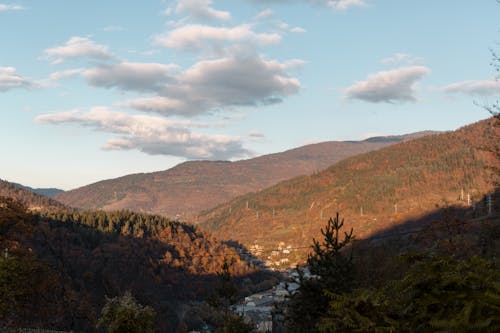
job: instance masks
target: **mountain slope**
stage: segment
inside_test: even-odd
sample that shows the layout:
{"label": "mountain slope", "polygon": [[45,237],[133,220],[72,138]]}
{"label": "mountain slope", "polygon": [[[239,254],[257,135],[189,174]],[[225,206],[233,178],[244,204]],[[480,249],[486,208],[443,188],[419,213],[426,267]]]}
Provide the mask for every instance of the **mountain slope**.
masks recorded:
{"label": "mountain slope", "polygon": [[15,183],[11,183],[0,179],[0,196],[12,198],[20,202],[30,210],[36,210],[67,209],[68,207],[61,203],[55,200],[45,196],[35,193],[28,188],[24,186]]}
{"label": "mountain slope", "polygon": [[184,218],[248,192],[258,190],[272,185],[282,180],[323,169],[335,162],[354,155],[382,148],[388,145],[429,134],[429,131],[407,135],[375,138],[357,142],[326,142],[309,145],[279,153],[261,156],[256,158],[234,162],[212,161],[196,161],[183,163],[165,171],[141,174],[136,174],[99,182],[57,195],[56,199],[70,206],[87,209],[102,209],[107,210],[126,209],[156,213],[168,216],[184,215]]}
{"label": "mountain slope", "polygon": [[25,189],[40,195],[52,198],[57,195],[65,191],[62,190],[57,188],[34,188],[17,183],[11,183],[17,186]]}
{"label": "mountain slope", "polygon": [[152,306],[157,313],[156,332],[175,332],[182,320],[195,320],[188,313],[189,302],[209,296],[217,282],[216,274],[227,260],[231,265],[231,273],[240,280],[240,286],[252,290],[271,276],[252,267],[241,259],[236,249],[220,242],[191,226],[156,216],[127,212],[106,212],[58,211],[35,213],[27,211],[11,198],[0,197],[0,241],[1,255],[0,294],[0,331],[4,331],[5,327],[39,327],[47,329],[82,332],[97,332],[96,322],[106,297],[121,295],[128,290],[143,304]]}
{"label": "mountain slope", "polygon": [[[490,119],[448,133],[428,136],[346,159],[335,164],[323,171],[312,175],[293,178],[261,191],[245,195],[217,207],[200,215],[201,227],[216,232],[220,238],[236,240],[249,247],[256,244],[267,249],[281,247],[283,242],[294,248],[310,245],[312,237],[318,237],[320,228],[324,226],[327,218],[339,210],[346,221],[346,226],[354,228],[357,237],[362,237],[395,225],[401,222],[435,210],[436,206],[467,205],[467,193],[471,194],[471,202],[478,202],[484,194],[493,191],[492,177],[486,166],[499,163],[495,156],[485,151],[484,147],[495,143],[500,135]],[[296,255],[303,259],[304,252]]]}

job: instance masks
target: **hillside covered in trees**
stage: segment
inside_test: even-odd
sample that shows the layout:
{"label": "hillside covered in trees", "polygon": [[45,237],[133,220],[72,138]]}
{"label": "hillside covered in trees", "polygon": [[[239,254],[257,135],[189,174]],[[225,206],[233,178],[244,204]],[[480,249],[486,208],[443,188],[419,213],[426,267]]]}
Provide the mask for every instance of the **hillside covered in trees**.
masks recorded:
{"label": "hillside covered in trees", "polygon": [[155,326],[158,331],[169,332],[187,329],[192,322],[201,319],[190,311],[190,302],[201,300],[210,295],[217,280],[216,276],[225,262],[229,263],[231,272],[237,279],[242,290],[252,291],[266,284],[266,279],[275,279],[268,274],[264,274],[241,259],[234,247],[226,245],[190,226],[158,216],[124,212],[93,212],[59,211],[29,212],[19,203],[10,198],[0,197],[0,246],[2,250],[0,277],[0,330],[6,327],[37,327],[51,329],[93,332],[106,297],[122,296],[127,290],[143,304],[152,307],[157,314]]}
{"label": "hillside covered in trees", "polygon": [[236,240],[248,246],[257,244],[265,249],[273,249],[282,241],[294,247],[304,247],[296,255],[297,259],[304,260],[311,238],[319,235],[320,228],[328,218],[338,211],[345,216],[349,226],[354,228],[356,237],[361,238],[427,214],[439,207],[454,205],[485,211],[484,196],[494,190],[491,167],[499,163],[498,159],[484,147],[492,146],[500,136],[499,128],[494,126],[494,119],[489,119],[462,128],[453,132],[428,136],[343,160],[322,171],[309,176],[293,178],[261,191],[241,196],[200,215],[201,227],[216,233],[220,238]]}
{"label": "hillside covered in trees", "polygon": [[192,161],[183,163],[164,171],[131,175],[99,182],[59,194],[56,199],[72,207],[87,209],[117,210],[124,209],[154,213],[170,217],[181,216],[184,220],[193,216],[203,210],[208,209],[245,193],[262,189],[275,184],[280,181],[301,175],[305,175],[324,168],[344,158],[374,150],[396,143],[427,135],[432,132],[420,132],[412,134],[398,136],[376,137],[361,141],[336,141],[313,144],[282,152],[234,162],[224,161]]}
{"label": "hillside covered in trees", "polygon": [[19,184],[12,183],[4,180],[0,179],[0,196],[12,198],[22,203],[26,207],[31,210],[42,210],[63,209],[67,209],[68,207],[61,203],[51,198],[35,193],[28,188]]}
{"label": "hillside covered in trees", "polygon": [[37,194],[51,198],[65,191],[62,190],[57,188],[34,188],[17,183],[11,183],[17,186],[28,190]]}

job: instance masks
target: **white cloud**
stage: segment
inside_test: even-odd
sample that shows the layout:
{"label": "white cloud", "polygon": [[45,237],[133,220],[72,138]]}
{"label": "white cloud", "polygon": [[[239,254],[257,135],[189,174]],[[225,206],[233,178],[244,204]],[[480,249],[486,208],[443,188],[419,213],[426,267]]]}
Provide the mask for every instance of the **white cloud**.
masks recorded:
{"label": "white cloud", "polygon": [[163,15],[168,16],[172,15],[173,11],[173,9],[169,7],[170,8],[166,8],[162,13]]}
{"label": "white cloud", "polygon": [[278,103],[285,97],[297,93],[300,88],[300,81],[290,75],[288,71],[299,68],[305,63],[299,59],[294,59],[283,62],[279,62],[275,60],[267,60],[260,56],[253,54],[248,56],[242,56],[234,55],[216,59],[199,61],[189,68],[182,71],[175,65],[166,65],[154,63],[129,63],[109,64],[81,71],[77,70],[58,72],[51,75],[56,79],[78,74],[86,78],[90,85],[107,88],[114,87],[123,90],[150,93],[156,93],[155,97],[138,98],[125,101],[118,105],[142,111],[159,113],[165,115],[173,115],[192,116],[214,111],[240,106],[257,106]]}
{"label": "white cloud", "polygon": [[214,2],[211,0],[178,0],[177,7],[176,5],[175,12],[178,14],[187,14],[194,18],[199,20],[220,21],[226,21],[231,18],[231,14],[226,11],[221,11],[213,9],[211,6]]}
{"label": "white cloud", "polygon": [[26,8],[22,6],[13,4],[0,4],[0,12],[7,11],[14,11],[25,10]]}
{"label": "white cloud", "polygon": [[[335,10],[346,10],[352,7],[361,7],[367,5],[367,0],[307,0],[305,1],[315,5],[320,5],[329,7]],[[282,4],[286,4],[300,2],[304,2],[304,0],[248,0],[253,2],[269,4],[270,3]]]}
{"label": "white cloud", "polygon": [[128,150],[135,149],[151,155],[168,155],[194,159],[227,159],[250,156],[250,152],[244,148],[240,138],[221,135],[209,135],[192,132],[188,127],[197,127],[195,123],[179,122],[168,120],[164,118],[145,115],[131,115],[121,112],[117,112],[105,107],[95,107],[87,111],[76,110],[52,114],[40,115],[34,119],[39,122],[52,124],[75,123],[100,131],[119,135],[108,140],[102,149],[109,150]]}
{"label": "white cloud", "polygon": [[423,63],[423,59],[409,54],[403,53],[397,53],[393,55],[393,56],[385,58],[381,60],[382,64],[390,66],[400,65],[404,64],[405,65],[415,65]]}
{"label": "white cloud", "polygon": [[422,66],[410,66],[400,68],[393,70],[379,72],[371,75],[364,81],[358,82],[344,90],[345,96],[350,99],[357,99],[373,103],[384,102],[388,103],[403,102],[412,102],[416,101],[415,92],[415,84],[431,71],[429,68]]}
{"label": "white cloud", "polygon": [[262,133],[262,132],[254,130],[252,130],[248,132],[248,136],[255,138],[262,138],[266,136]]}
{"label": "white cloud", "polygon": [[63,45],[46,49],[44,52],[49,59],[55,59],[51,62],[54,64],[59,64],[69,59],[85,58],[89,58],[103,60],[109,59],[113,57],[107,46],[98,44],[86,37],[80,37],[76,36],[71,38]]}
{"label": "white cloud", "polygon": [[274,15],[274,12],[269,8],[263,10],[262,11],[255,15],[255,19],[265,19],[270,17]]}
{"label": "white cloud", "polygon": [[300,27],[295,27],[291,29],[290,28],[290,32],[295,33],[304,33],[307,31],[304,28]]}
{"label": "white cloud", "polygon": [[1,92],[17,88],[21,88],[28,89],[36,86],[37,84],[33,81],[18,74],[14,67],[0,67],[0,92]]}
{"label": "white cloud", "polygon": [[[345,10],[351,7],[358,7],[366,5],[366,2],[363,0],[320,0],[318,1],[322,3],[323,3],[329,7],[336,10]],[[311,0],[317,2],[318,0]]]}
{"label": "white cloud", "polygon": [[60,71],[58,71],[51,73],[49,79],[53,81],[57,81],[68,78],[78,75],[82,74],[85,70],[81,68],[75,68],[77,69],[72,69]]}
{"label": "white cloud", "polygon": [[229,28],[223,27],[215,27],[204,25],[199,25],[186,25],[181,27],[156,36],[153,39],[156,44],[166,47],[171,48],[187,50],[199,50],[207,45],[217,45],[229,42],[236,42],[255,43],[259,45],[266,45],[279,43],[282,37],[276,33],[257,33],[253,31],[251,25],[244,24]]}
{"label": "white cloud", "polygon": [[494,80],[467,80],[469,81],[464,81],[450,84],[440,89],[443,91],[450,94],[455,94],[478,95],[482,96],[499,95],[500,93],[500,81]]}
{"label": "white cloud", "polygon": [[123,62],[114,64],[103,64],[94,68],[85,70],[81,73],[87,80],[90,85],[107,88],[115,87],[124,90],[148,92],[161,90],[164,85],[172,79],[172,72],[178,69],[177,65],[170,64],[148,63],[142,63]]}
{"label": "white cloud", "polygon": [[167,85],[163,95],[185,102],[186,108],[182,113],[189,115],[236,106],[254,106],[278,103],[286,96],[297,93],[300,88],[300,83],[298,79],[289,76],[286,70],[299,64],[299,60],[282,63],[271,60],[266,60],[259,56],[255,55],[247,57],[239,57],[235,56],[211,60],[200,61],[176,77],[177,81]]}
{"label": "white cloud", "polygon": [[166,97],[158,96],[153,97],[131,99],[124,102],[116,103],[117,106],[121,106],[147,112],[154,112],[166,115],[177,114],[183,114],[187,107],[186,103],[180,100]]}

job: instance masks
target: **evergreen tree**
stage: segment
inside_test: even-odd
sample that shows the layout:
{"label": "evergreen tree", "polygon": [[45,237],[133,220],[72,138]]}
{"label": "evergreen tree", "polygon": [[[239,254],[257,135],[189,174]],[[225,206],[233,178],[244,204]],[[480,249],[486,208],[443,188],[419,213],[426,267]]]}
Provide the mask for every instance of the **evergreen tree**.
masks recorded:
{"label": "evergreen tree", "polygon": [[496,332],[500,331],[500,274],[493,260],[489,261],[478,257],[472,257],[465,260],[459,260],[440,255],[413,254],[404,256],[412,265],[402,278],[394,281],[388,281],[379,289],[364,288],[341,294],[329,293],[329,303],[326,315],[322,316],[318,326],[321,333],[339,332]]}
{"label": "evergreen tree", "polygon": [[352,258],[352,252],[346,255],[343,250],[353,241],[353,232],[352,228],[348,234],[345,231],[342,238],[341,230],[344,225],[344,219],[340,220],[338,212],[334,219],[330,218],[325,228],[320,230],[324,238],[322,244],[314,238],[312,247],[313,253],[308,256],[307,263],[312,274],[316,276],[315,278],[305,279],[299,269],[300,279],[300,288],[290,301],[287,311],[287,322],[288,330],[292,332],[317,332],[317,325],[320,318],[325,312],[328,306],[328,299],[327,292],[336,293],[347,292],[351,290],[353,285],[354,273]]}

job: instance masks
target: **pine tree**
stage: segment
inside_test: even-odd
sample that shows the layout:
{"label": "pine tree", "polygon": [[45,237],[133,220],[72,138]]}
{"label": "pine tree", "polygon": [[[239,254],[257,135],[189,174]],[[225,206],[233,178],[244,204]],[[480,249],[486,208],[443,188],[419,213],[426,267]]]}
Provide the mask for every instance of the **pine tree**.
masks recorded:
{"label": "pine tree", "polygon": [[343,251],[353,241],[353,230],[351,229],[349,233],[344,232],[342,240],[341,230],[344,225],[344,219],[340,220],[338,212],[334,219],[330,218],[325,228],[320,230],[324,238],[322,244],[314,238],[312,247],[313,253],[308,256],[307,263],[311,272],[317,278],[306,279],[300,274],[300,287],[298,293],[293,296],[287,309],[287,327],[290,332],[317,332],[317,326],[320,319],[326,312],[328,305],[329,298],[326,293],[338,293],[351,291],[353,286],[354,274],[354,266],[352,260],[352,251],[349,255]]}

